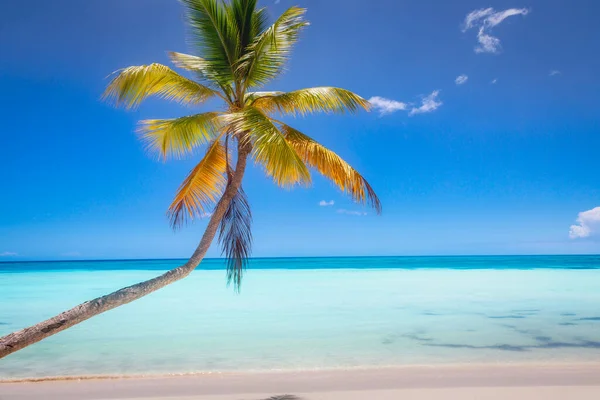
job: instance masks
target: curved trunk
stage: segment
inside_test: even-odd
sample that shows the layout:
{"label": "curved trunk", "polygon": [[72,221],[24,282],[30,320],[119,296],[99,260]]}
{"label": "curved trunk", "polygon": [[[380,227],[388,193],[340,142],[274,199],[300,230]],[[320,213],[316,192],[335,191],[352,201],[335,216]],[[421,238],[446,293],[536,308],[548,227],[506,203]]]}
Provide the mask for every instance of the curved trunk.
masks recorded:
{"label": "curved trunk", "polygon": [[0,359],[8,355],[97,315],[117,307],[134,301],[187,276],[199,265],[209,248],[214,238],[222,218],[241,185],[247,161],[248,149],[240,148],[238,154],[236,169],[222,196],[217,205],[200,242],[192,256],[185,264],[171,270],[155,278],[126,287],[104,296],[83,303],[50,319],[0,338]]}

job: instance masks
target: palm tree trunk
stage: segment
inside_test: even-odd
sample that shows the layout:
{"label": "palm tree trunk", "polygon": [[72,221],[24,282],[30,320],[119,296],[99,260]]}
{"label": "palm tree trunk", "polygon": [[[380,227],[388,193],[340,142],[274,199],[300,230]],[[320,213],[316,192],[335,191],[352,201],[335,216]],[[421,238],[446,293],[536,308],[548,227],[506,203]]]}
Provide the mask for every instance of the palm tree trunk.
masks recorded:
{"label": "palm tree trunk", "polygon": [[145,296],[159,289],[188,276],[201,262],[209,248],[214,238],[221,220],[234,196],[240,187],[245,170],[249,149],[240,147],[238,153],[236,169],[222,196],[217,205],[200,242],[194,253],[186,263],[167,272],[155,278],[126,287],[104,296],[83,303],[50,319],[0,338],[0,358],[1,358],[46,338],[97,315]]}

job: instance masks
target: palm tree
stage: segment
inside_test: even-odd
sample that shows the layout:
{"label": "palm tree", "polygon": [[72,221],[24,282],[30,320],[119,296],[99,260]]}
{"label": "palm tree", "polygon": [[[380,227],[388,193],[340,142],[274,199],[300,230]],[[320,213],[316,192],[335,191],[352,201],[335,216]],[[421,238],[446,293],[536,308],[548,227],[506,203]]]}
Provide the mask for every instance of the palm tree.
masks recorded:
{"label": "palm tree", "polygon": [[148,151],[164,159],[180,158],[206,146],[206,153],[181,184],[168,211],[172,225],[176,227],[203,214],[212,213],[206,229],[196,250],[186,263],[159,276],[84,303],[43,322],[0,338],[0,358],[99,314],[142,297],[189,275],[203,259],[217,232],[227,263],[227,279],[238,288],[250,254],[251,240],[251,213],[248,200],[242,188],[242,182],[248,159],[253,159],[278,186],[288,187],[311,184],[310,167],[328,178],[357,202],[368,203],[380,213],[380,203],[373,189],[359,173],[335,153],[275,117],[279,115],[303,115],[315,112],[330,113],[368,109],[369,103],[358,95],[344,89],[329,87],[317,87],[288,92],[268,92],[254,91],[280,74],[300,33],[308,24],[304,19],[305,10],[297,7],[290,8],[268,26],[266,9],[256,9],[257,0],[181,0],[185,8],[192,39],[199,56],[170,52],[170,58],[176,66],[187,71],[193,80],[161,64],[128,67],[117,72],[105,91],[104,98],[128,109],[135,108],[147,97],[153,96],[195,107],[214,97],[223,101],[223,109],[170,119],[143,120],[139,125],[140,136]]}

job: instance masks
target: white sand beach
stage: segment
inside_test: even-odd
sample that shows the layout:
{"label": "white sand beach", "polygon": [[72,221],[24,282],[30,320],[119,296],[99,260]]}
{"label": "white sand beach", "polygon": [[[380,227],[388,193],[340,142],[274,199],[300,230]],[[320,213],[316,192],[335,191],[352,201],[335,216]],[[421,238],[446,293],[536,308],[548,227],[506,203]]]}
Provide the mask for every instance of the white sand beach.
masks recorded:
{"label": "white sand beach", "polygon": [[371,369],[287,372],[221,373],[184,376],[96,379],[52,380],[36,382],[0,382],[0,400],[23,400],[44,399],[77,400],[155,399],[172,400],[249,400],[278,399],[331,400],[386,399],[430,400],[467,399],[498,400],[512,399],[541,400],[576,399],[580,400],[600,398],[600,364],[576,364],[532,365],[509,365],[418,366]]}

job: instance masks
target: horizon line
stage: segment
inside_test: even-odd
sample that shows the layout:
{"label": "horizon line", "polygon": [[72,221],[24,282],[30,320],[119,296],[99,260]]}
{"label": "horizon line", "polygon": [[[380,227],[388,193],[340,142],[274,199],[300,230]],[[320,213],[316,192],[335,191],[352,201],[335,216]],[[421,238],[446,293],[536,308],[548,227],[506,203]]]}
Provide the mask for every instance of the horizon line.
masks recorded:
{"label": "horizon line", "polygon": [[[555,254],[540,254],[447,254],[425,255],[366,255],[354,256],[350,255],[340,256],[277,256],[249,257],[249,260],[280,259],[313,259],[336,258],[412,258],[416,257],[420,258],[467,257],[548,257],[555,256],[567,257],[590,256],[600,256],[598,253]],[[7,263],[34,263],[38,262],[43,263],[74,262],[124,262],[147,261],[176,261],[189,260],[185,257],[183,258],[117,258],[95,259],[63,259],[49,260],[45,259],[35,260],[0,260],[0,264]],[[224,257],[206,257],[201,261],[210,261],[227,260]]]}

